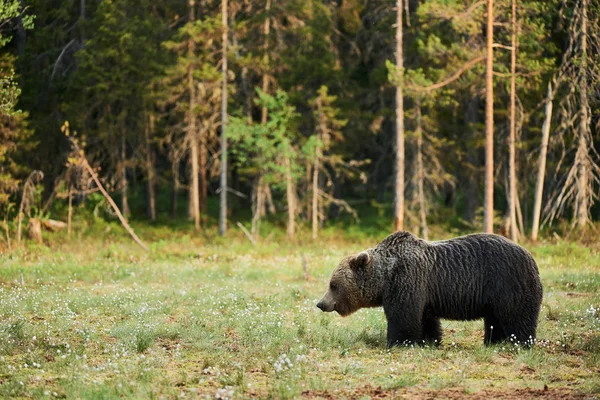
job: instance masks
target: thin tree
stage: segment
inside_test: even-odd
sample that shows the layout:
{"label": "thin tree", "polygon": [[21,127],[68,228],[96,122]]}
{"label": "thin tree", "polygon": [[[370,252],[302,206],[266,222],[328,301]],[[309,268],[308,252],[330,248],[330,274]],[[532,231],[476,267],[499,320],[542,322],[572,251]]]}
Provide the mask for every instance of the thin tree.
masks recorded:
{"label": "thin tree", "polygon": [[151,112],[148,118],[148,123],[145,129],[145,158],[147,178],[147,197],[148,195],[147,212],[148,216],[152,221],[156,221],[156,199],[155,186],[156,174],[154,166],[154,154],[153,154],[151,141],[154,134],[155,122],[155,116]]}
{"label": "thin tree", "polygon": [[319,183],[320,163],[322,155],[321,145],[323,136],[326,134],[327,128],[323,108],[323,97],[321,92],[316,100],[316,104],[318,117],[318,128],[314,151],[312,187],[312,240],[317,239],[319,215],[319,204],[318,200],[319,196]]}
{"label": "thin tree", "polygon": [[220,198],[219,233],[222,237],[226,234],[227,228],[227,138],[226,134],[227,122],[227,61],[228,24],[227,17],[227,0],[222,0],[222,23],[223,27],[222,40],[222,79],[221,136],[221,151]]}
{"label": "thin tree", "polygon": [[[550,222],[564,213],[568,205],[572,208],[573,225],[585,230],[590,220],[590,210],[596,195],[594,186],[600,183],[600,167],[598,163],[599,156],[595,149],[591,129],[590,93],[597,93],[600,89],[600,70],[595,62],[590,62],[596,49],[600,48],[600,25],[588,21],[598,21],[598,7],[590,7],[590,0],[579,0],[574,4],[568,29],[569,39],[567,48],[563,55],[562,63],[557,75],[557,85],[554,90],[563,89],[563,94],[558,105],[558,123],[553,136],[560,138],[563,145],[570,143],[572,147],[563,149],[560,161],[555,170],[560,183],[550,198],[544,211],[546,215],[544,222]],[[565,168],[566,174],[561,168],[566,156],[573,151],[575,155],[571,165]],[[573,135],[572,140],[566,141],[562,138],[569,134]],[[596,96],[591,96],[593,102]]]}
{"label": "thin tree", "polygon": [[288,216],[287,233],[290,238],[294,238],[295,234],[296,203],[296,186],[295,186],[292,174],[292,169],[290,157],[285,157],[285,163],[286,169],[285,173],[286,177],[286,194],[288,206]]}
{"label": "thin tree", "polygon": [[554,94],[551,81],[549,82],[545,109],[545,118],[542,127],[542,139],[539,160],[538,171],[536,183],[533,218],[531,239],[537,242],[539,230],[542,200],[546,168],[546,163],[552,114]]}
{"label": "thin tree", "polygon": [[510,120],[509,139],[508,143],[509,149],[509,207],[510,229],[510,237],[515,243],[518,239],[518,232],[516,214],[517,188],[516,179],[515,133],[516,127],[516,70],[517,32],[516,0],[512,0],[511,5],[511,67],[510,90]]}
{"label": "thin tree", "polygon": [[486,130],[485,155],[485,184],[484,207],[484,232],[489,233],[493,232],[494,209],[493,205],[494,185],[494,166],[493,153],[494,127],[493,114],[494,110],[493,105],[493,25],[494,21],[493,10],[494,5],[493,0],[487,0],[487,42],[486,51],[487,55],[486,62],[486,98],[485,121]]}
{"label": "thin tree", "polygon": [[125,130],[123,127],[121,130],[120,163],[121,197],[121,212],[126,219],[130,214],[130,210],[128,200],[128,188],[127,171],[126,148],[126,143]]}
{"label": "thin tree", "polygon": [[588,16],[589,0],[582,0],[581,23],[581,51],[580,74],[582,77],[580,87],[580,108],[581,120],[579,125],[578,148],[576,156],[577,174],[576,217],[576,224],[581,229],[586,227],[589,221],[589,210],[591,206],[591,185],[590,181],[591,163],[589,159],[589,148],[591,136],[590,127],[591,123],[589,113],[588,85],[588,81],[587,77],[588,73]]}
{"label": "thin tree", "polygon": [[402,0],[397,0],[396,42],[396,66],[399,77],[396,87],[396,141],[395,146],[396,153],[395,171],[396,173],[395,180],[394,231],[404,230],[404,188],[405,184],[404,179],[405,149],[404,136],[404,113],[403,90],[404,81],[403,78],[404,73],[403,56],[403,4]]}
{"label": "thin tree", "polygon": [[[190,179],[191,183],[190,194],[190,207],[189,205],[190,216],[194,221],[194,227],[196,231],[200,231],[200,213],[199,190],[199,168],[198,163],[199,159],[198,148],[198,142],[196,120],[196,94],[192,63],[189,64],[187,73],[188,77],[189,101],[188,118],[187,137],[190,153],[191,174]],[[192,25],[195,20],[195,0],[189,0],[189,20]],[[191,59],[195,51],[195,45],[191,34],[188,43],[188,49]]]}
{"label": "thin tree", "polygon": [[417,154],[416,167],[417,181],[420,223],[420,228],[422,237],[427,240],[428,238],[428,228],[426,218],[426,205],[424,187],[425,174],[423,160],[423,145],[422,112],[421,98],[419,96],[416,100],[416,127],[415,134],[417,141]]}

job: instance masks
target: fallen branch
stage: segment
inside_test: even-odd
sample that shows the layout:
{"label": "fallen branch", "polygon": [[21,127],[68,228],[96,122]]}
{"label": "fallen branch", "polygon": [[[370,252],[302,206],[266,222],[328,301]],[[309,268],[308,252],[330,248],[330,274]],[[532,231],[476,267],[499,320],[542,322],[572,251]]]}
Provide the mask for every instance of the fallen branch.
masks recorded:
{"label": "fallen branch", "polygon": [[45,229],[53,232],[56,231],[63,229],[67,227],[67,223],[61,221],[49,219],[42,221],[42,227]]}
{"label": "fallen branch", "polygon": [[84,167],[88,172],[101,192],[109,203],[115,212],[124,227],[137,244],[141,247],[147,252],[149,252],[148,248],[135,233],[129,225],[121,213],[117,205],[104,188],[99,179],[87,160],[83,152],[79,147],[75,140],[71,137],[68,138],[72,141],[71,142],[78,154]]}
{"label": "fallen branch", "polygon": [[256,245],[256,241],[255,240],[247,229],[238,221],[236,224],[242,231],[250,241],[251,241],[252,245]]}

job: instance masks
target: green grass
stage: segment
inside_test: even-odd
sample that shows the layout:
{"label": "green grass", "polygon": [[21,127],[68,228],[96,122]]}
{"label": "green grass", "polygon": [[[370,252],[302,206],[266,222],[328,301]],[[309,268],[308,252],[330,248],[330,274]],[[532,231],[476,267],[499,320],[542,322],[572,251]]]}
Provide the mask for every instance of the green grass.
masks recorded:
{"label": "green grass", "polygon": [[[376,243],[368,235],[349,237],[329,231],[316,243],[304,238],[292,243],[279,234],[253,247],[238,231],[224,239],[157,227],[144,232],[143,237],[151,243],[151,253],[147,256],[126,239],[116,225],[108,229],[90,226],[88,233],[69,242],[63,236],[53,236],[49,247],[28,245],[0,256],[0,397],[135,398],[178,397],[247,398],[251,397],[294,398],[299,396],[368,397],[374,387],[385,393],[456,390],[466,393],[493,390],[560,388],[591,394],[600,394],[600,255],[597,249],[570,243],[542,243],[530,248],[539,263],[545,291],[536,347],[528,351],[508,344],[491,347],[483,347],[483,321],[464,322],[444,321],[444,342],[437,348],[409,347],[385,350],[385,319],[381,309],[362,310],[347,318],[321,313],[314,305],[324,291],[330,273],[340,258]],[[303,280],[302,257],[306,257],[311,279]]]}

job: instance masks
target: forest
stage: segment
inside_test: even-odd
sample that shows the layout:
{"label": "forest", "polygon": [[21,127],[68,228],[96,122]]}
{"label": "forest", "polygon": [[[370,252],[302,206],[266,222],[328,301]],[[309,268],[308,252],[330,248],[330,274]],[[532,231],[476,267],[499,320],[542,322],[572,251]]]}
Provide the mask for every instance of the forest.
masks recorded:
{"label": "forest", "polygon": [[499,232],[514,239],[538,237],[539,231],[563,235],[590,229],[597,218],[600,170],[596,147],[600,128],[600,5],[597,0],[433,0],[241,1],[177,0],[4,0],[0,9],[1,82],[0,205],[6,237],[15,236],[19,219],[51,217],[64,220],[83,208],[115,218],[91,175],[96,175],[126,219],[167,224],[176,221],[202,232],[243,228],[252,238],[259,238],[262,220],[293,237],[297,230],[316,237],[323,227],[377,220],[377,228],[387,232],[405,228],[427,239],[431,226],[449,230]]}
{"label": "forest", "polygon": [[[600,0],[0,0],[0,398],[155,399],[338,399],[395,398],[418,399],[592,399],[600,393],[600,170]],[[509,328],[525,321],[529,329],[523,342]],[[369,273],[386,281],[367,288],[358,286]],[[374,246],[392,233],[391,248],[375,253]],[[332,311],[353,311],[360,304],[369,306],[344,319]],[[339,308],[345,292],[362,299]],[[395,299],[375,291],[385,283]],[[449,304],[459,311],[433,314]],[[414,295],[435,287],[443,294]],[[409,243],[436,253],[415,253]],[[399,277],[412,270],[414,281]],[[498,319],[492,310],[506,310]]]}

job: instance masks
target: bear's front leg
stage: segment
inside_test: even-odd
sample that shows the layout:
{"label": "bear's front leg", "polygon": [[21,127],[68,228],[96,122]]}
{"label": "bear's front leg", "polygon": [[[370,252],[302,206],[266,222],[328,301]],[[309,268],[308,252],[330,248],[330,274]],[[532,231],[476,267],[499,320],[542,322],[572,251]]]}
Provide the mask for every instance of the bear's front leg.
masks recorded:
{"label": "bear's front leg", "polygon": [[384,304],[384,311],[388,322],[387,335],[387,347],[390,348],[397,345],[418,344],[422,344],[424,340],[423,335],[423,327],[421,319],[421,313],[404,306],[386,307]]}

